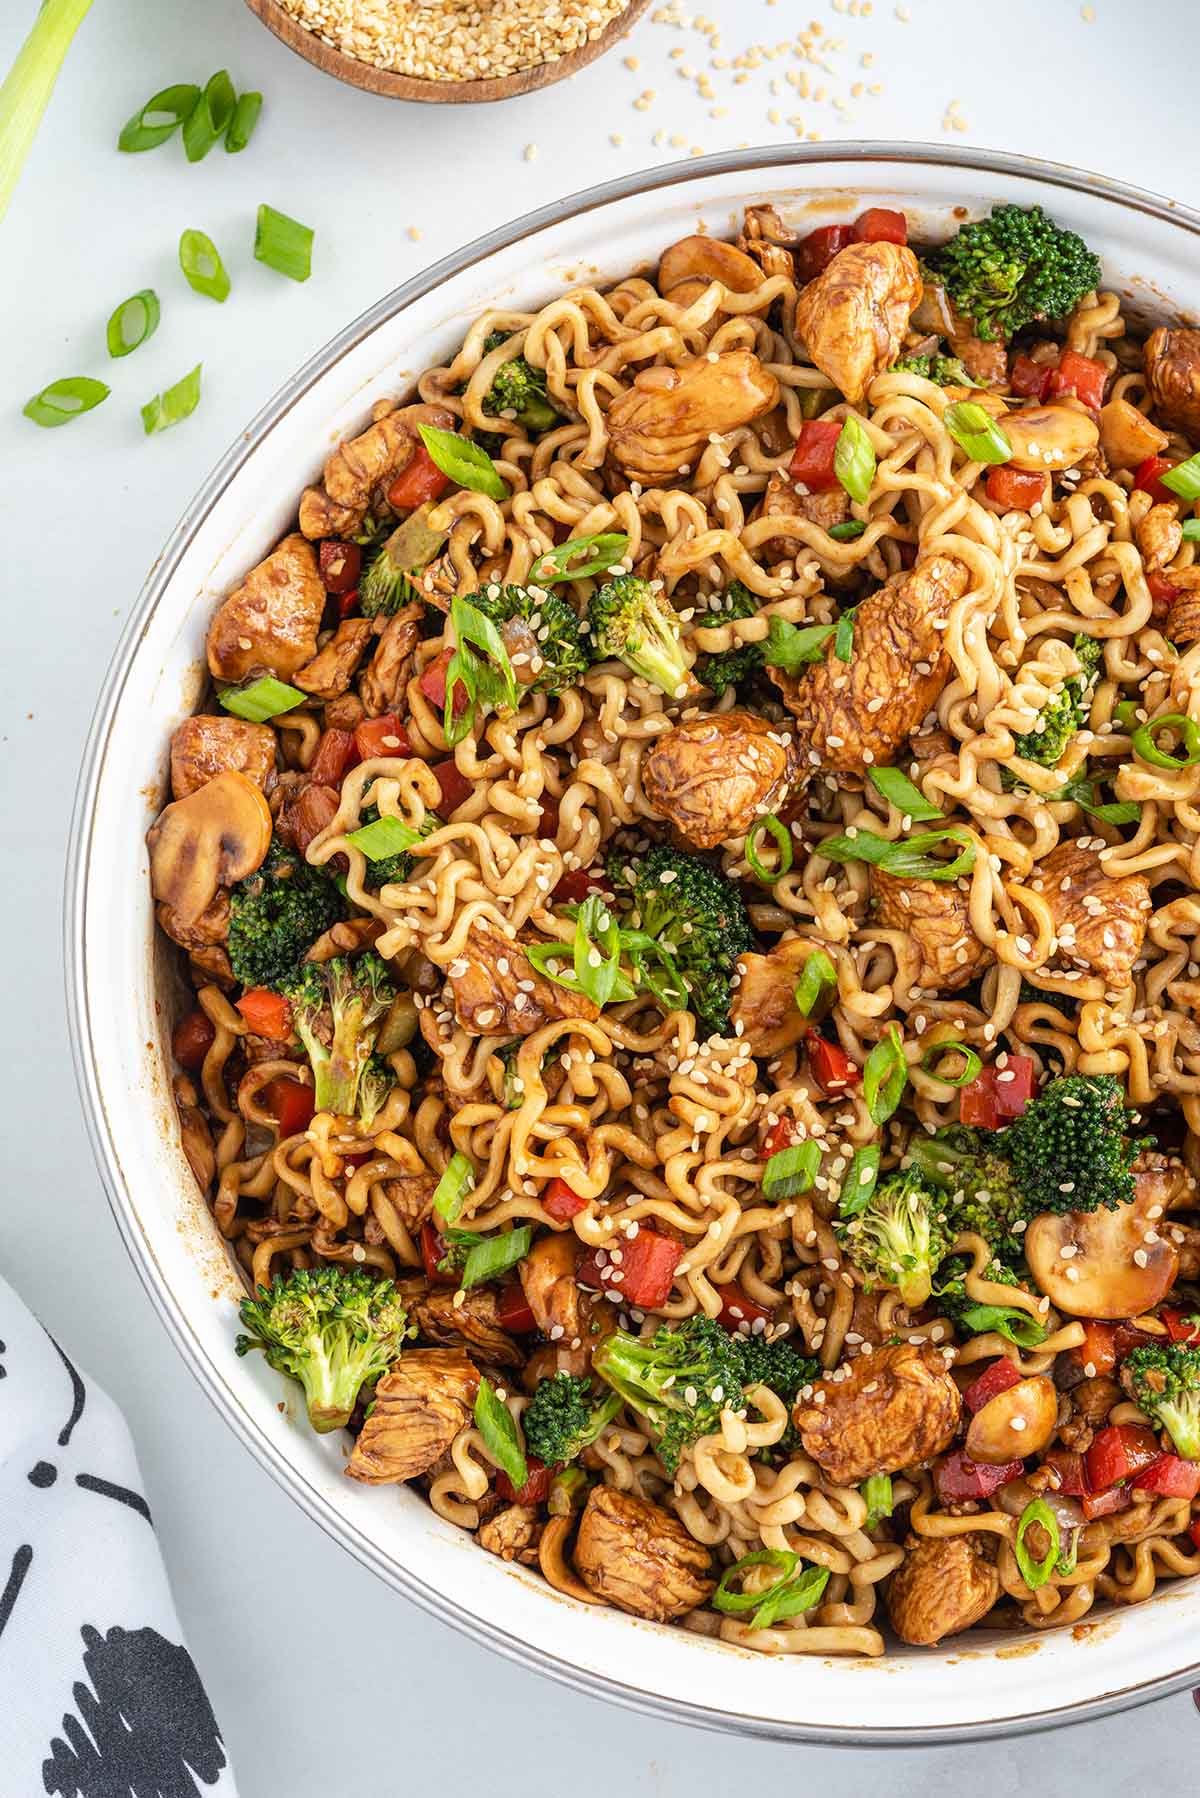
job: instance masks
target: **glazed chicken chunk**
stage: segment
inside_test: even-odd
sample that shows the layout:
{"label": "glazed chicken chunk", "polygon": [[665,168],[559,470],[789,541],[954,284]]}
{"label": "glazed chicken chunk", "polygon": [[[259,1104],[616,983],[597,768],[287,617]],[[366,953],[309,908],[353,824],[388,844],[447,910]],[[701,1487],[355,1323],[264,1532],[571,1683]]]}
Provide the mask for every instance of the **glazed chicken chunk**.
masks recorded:
{"label": "glazed chicken chunk", "polygon": [[388,513],[387,488],[423,447],[418,424],[454,431],[457,422],[450,410],[434,405],[419,404],[400,408],[378,408],[373,424],[365,432],[340,444],[326,461],[320,485],[306,489],[300,502],[299,521],[304,537],[313,540],[331,536],[352,537],[360,528],[369,512]]}
{"label": "glazed chicken chunk", "polygon": [[326,601],[315,552],[302,536],[293,532],[255,568],[218,609],[209,628],[207,643],[208,669],[217,680],[236,682],[264,669],[286,680],[313,658],[317,649],[317,636]]}
{"label": "glazed chicken chunk", "polygon": [[553,1340],[571,1344],[581,1336],[581,1295],[576,1282],[577,1240],[572,1232],[543,1237],[518,1265],[518,1273],[525,1298],[540,1331]]}
{"label": "glazed chicken chunk", "polygon": [[575,1551],[575,1564],[586,1585],[596,1596],[622,1610],[653,1621],[666,1622],[682,1616],[704,1602],[714,1589],[708,1551],[695,1541],[672,1513],[638,1496],[601,1485],[592,1489],[580,1523]]}
{"label": "glazed chicken chunk", "polygon": [[1150,335],[1144,346],[1143,365],[1150,399],[1160,421],[1185,433],[1194,439],[1200,438],[1200,329],[1160,327]]}
{"label": "glazed chicken chunk", "polygon": [[654,739],[643,756],[641,769],[644,795],[692,847],[708,849],[745,834],[757,818],[778,810],[799,770],[799,759],[791,735],[751,712],[736,710],[690,718]]}
{"label": "glazed chicken chunk", "polygon": [[350,618],[341,622],[334,633],[309,663],[294,675],[294,685],[324,701],[333,700],[346,692],[372,635],[372,622],[365,618]]}
{"label": "glazed chicken chunk", "polygon": [[832,638],[823,661],[797,676],[769,670],[797,722],[801,759],[829,770],[864,774],[869,766],[888,764],[925,717],[945,685],[952,665],[943,640],[950,607],[968,586],[968,569],[955,558],[936,554],[899,573],[857,607],[854,620],[853,649],[849,663],[837,659]]}
{"label": "glazed chicken chunk", "polygon": [[543,1527],[536,1507],[514,1504],[498,1512],[479,1528],[479,1543],[482,1548],[508,1562],[515,1560],[524,1565],[535,1566],[538,1560],[537,1546]]}
{"label": "glazed chicken chunk", "polygon": [[473,1363],[460,1349],[406,1349],[378,1382],[373,1403],[345,1470],[348,1476],[368,1484],[400,1483],[428,1471],[449,1447],[470,1416],[478,1393],[479,1375]]}
{"label": "glazed chicken chunk", "polygon": [[170,765],[172,794],[175,799],[184,798],[217,776],[231,769],[244,775],[265,792],[273,785],[276,768],[276,737],[269,727],[229,716],[196,715],[183,720],[172,736]]}
{"label": "glazed chicken chunk", "polygon": [[739,958],[731,1014],[732,1026],[756,1057],[773,1056],[802,1039],[812,1022],[799,1011],[795,1002],[795,991],[805,964],[815,945],[808,939],[795,938],[779,943],[768,954],[746,953]]}
{"label": "glazed chicken chunk", "polygon": [[986,1554],[987,1538],[977,1533],[940,1538],[909,1536],[905,1558],[888,1583],[886,1598],[891,1625],[902,1641],[917,1646],[931,1645],[974,1626],[992,1609],[1000,1596],[999,1572]]}
{"label": "glazed chicken chunk", "polygon": [[1087,969],[1101,976],[1109,989],[1127,987],[1146,935],[1151,906],[1149,885],[1141,874],[1129,874],[1113,880],[1104,873],[1100,855],[1073,842],[1062,842],[1040,862],[1029,884],[1047,899],[1054,922],[1060,956],[1068,965]]}
{"label": "glazed chicken chunk", "polygon": [[466,1291],[460,1303],[455,1302],[460,1295],[448,1286],[431,1288],[412,1301],[411,1314],[423,1337],[432,1342],[459,1349],[465,1344],[478,1352],[482,1359],[497,1366],[520,1367],[523,1355],[513,1339],[504,1330],[499,1320],[497,1292],[491,1286],[477,1286]]}
{"label": "glazed chicken chunk", "polygon": [[[815,524],[827,531],[850,518],[850,498],[840,485],[818,493],[801,493],[785,469],[772,470],[755,523],[765,519],[800,520]],[[769,564],[804,554],[804,539],[789,534],[785,528],[780,535],[755,543],[755,554]]]}
{"label": "glazed chicken chunk", "polygon": [[577,1017],[595,1021],[599,1014],[598,1008],[586,995],[574,993],[540,975],[526,958],[517,942],[480,917],[472,925],[462,957],[450,965],[448,979],[459,1024],[472,1035],[525,1036],[554,1019]]}
{"label": "glazed chicken chunk", "polygon": [[610,457],[625,478],[647,485],[676,486],[680,476],[689,472],[712,434],[720,435],[747,424],[777,405],[779,384],[750,350],[734,350],[713,358],[702,356],[676,367],[654,366],[640,370],[630,388],[617,397],[607,415]]}
{"label": "glazed chicken chunk", "polygon": [[793,1416],[805,1450],[837,1485],[853,1485],[873,1474],[892,1473],[921,1463],[944,1450],[953,1439],[961,1411],[960,1393],[939,1350],[931,1344],[899,1343],[856,1358],[842,1379],[826,1378],[817,1384],[812,1399],[798,1401]]}
{"label": "glazed chicken chunk", "polygon": [[916,984],[931,991],[955,991],[971,982],[993,956],[972,930],[969,919],[969,891],[961,890],[957,883],[901,878],[872,866],[869,883],[878,918],[886,927],[907,933],[917,953]]}
{"label": "glazed chicken chunk", "polygon": [[822,273],[804,287],[796,304],[795,327],[813,362],[853,405],[860,403],[873,379],[896,361],[912,313],[920,300],[923,286],[917,258],[906,246],[883,241],[850,244],[836,255]]}

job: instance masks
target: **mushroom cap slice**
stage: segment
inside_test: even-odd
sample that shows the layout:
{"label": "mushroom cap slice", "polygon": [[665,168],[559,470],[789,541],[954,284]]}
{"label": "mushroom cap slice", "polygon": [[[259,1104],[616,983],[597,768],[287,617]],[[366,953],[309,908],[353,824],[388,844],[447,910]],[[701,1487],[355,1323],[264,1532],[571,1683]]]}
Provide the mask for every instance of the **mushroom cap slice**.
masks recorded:
{"label": "mushroom cap slice", "polygon": [[231,769],[166,807],[148,833],[153,896],[168,906],[184,924],[192,924],[206,910],[220,886],[229,886],[253,873],[263,862],[271,841],[272,821],[269,806],[260,788],[244,775]]}
{"label": "mushroom cap slice", "polygon": [[1153,1309],[1166,1295],[1178,1276],[1178,1258],[1175,1248],[1158,1234],[1154,1220],[1147,1215],[1153,1197],[1141,1191],[1133,1200],[1111,1211],[1103,1208],[1090,1213],[1041,1214],[1031,1221],[1024,1235],[1025,1255],[1036,1284],[1056,1309],[1070,1316],[1112,1320],[1131,1319]]}

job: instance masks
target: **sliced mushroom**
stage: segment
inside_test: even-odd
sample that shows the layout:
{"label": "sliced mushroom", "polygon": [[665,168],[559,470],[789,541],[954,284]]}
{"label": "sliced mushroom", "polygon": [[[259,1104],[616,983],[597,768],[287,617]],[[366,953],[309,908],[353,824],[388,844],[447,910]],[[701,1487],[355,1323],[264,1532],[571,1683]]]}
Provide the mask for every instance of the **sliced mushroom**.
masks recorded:
{"label": "sliced mushroom", "polygon": [[1057,1397],[1053,1383],[1045,1374],[1023,1379],[990,1399],[972,1418],[966,1438],[966,1453],[974,1461],[1003,1466],[1016,1459],[1023,1459],[1040,1451],[1053,1436],[1057,1415]]}
{"label": "sliced mushroom", "polygon": [[1126,399],[1118,397],[1109,400],[1098,414],[1101,445],[1110,464],[1115,467],[1133,469],[1143,460],[1164,450],[1169,440],[1166,434],[1141,411]]}
{"label": "sliced mushroom", "polygon": [[763,273],[752,258],[728,242],[702,235],[693,235],[681,239],[666,250],[659,265],[658,284],[660,293],[673,296],[673,290],[686,281],[699,279],[704,282],[719,281],[732,293],[752,293],[763,281]]}
{"label": "sliced mushroom", "polygon": [[219,887],[232,885],[255,871],[264,859],[271,840],[272,822],[269,806],[259,786],[242,774],[231,769],[185,797],[168,805],[148,833],[153,894],[185,925],[194,923],[211,903]]}
{"label": "sliced mushroom", "polygon": [[1081,410],[1066,405],[1049,405],[1005,413],[1001,422],[1012,447],[1011,465],[1018,469],[1041,473],[1058,471],[1077,465],[1099,443],[1099,430],[1094,420]]}
{"label": "sliced mushroom", "polygon": [[1148,1183],[1140,1183],[1136,1198],[1112,1211],[1103,1208],[1091,1213],[1042,1214],[1031,1221],[1024,1235],[1025,1252],[1035,1283],[1056,1309],[1070,1316],[1114,1320],[1130,1319],[1152,1310],[1165,1296],[1177,1279],[1178,1257],[1175,1248],[1160,1236],[1149,1211],[1154,1203]]}

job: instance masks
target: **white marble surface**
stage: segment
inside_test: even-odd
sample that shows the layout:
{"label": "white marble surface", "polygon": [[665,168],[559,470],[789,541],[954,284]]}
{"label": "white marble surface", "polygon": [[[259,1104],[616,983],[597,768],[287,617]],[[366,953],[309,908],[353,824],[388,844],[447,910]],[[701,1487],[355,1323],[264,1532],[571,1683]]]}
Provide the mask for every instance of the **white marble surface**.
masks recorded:
{"label": "white marble surface", "polygon": [[[948,1780],[986,1798],[1030,1781],[1054,1791],[1083,1776],[1091,1793],[1193,1789],[1200,1723],[1186,1695],[1138,1713],[1039,1739],[877,1757],[742,1743],[647,1720],[572,1695],[467,1644],[393,1595],[309,1524],[223,1428],[154,1319],[112,1224],[76,1113],[62,998],[58,913],[65,836],[77,762],[95,692],[123,618],[166,535],[211,464],[296,365],[376,296],[481,230],[593,182],[702,149],[793,139],[792,114],[825,139],[896,136],[1021,150],[1094,168],[1199,204],[1188,0],[1160,0],[1152,14],[1119,1],[1029,0],[910,0],[909,8],[847,0],[837,13],[812,0],[705,0],[730,63],[754,41],[775,45],[819,15],[832,39],[825,72],[788,55],[754,68],[713,70],[705,37],[646,17],[620,51],[569,84],[496,109],[417,108],[374,99],[320,77],[267,35],[238,0],[94,0],[0,237],[0,493],[6,623],[0,682],[9,857],[3,886],[10,1049],[2,1095],[7,1176],[0,1205],[0,1264],[53,1330],[127,1408],[184,1622],[234,1755],[244,1798],[322,1798],[421,1791],[523,1798],[565,1788],[586,1798],[623,1787],[654,1798],[765,1788],[800,1777],[835,1798],[853,1798],[878,1781],[899,1796]],[[138,159],[115,153],[118,126],[157,87],[223,67],[267,96],[259,133],[247,154],[187,166],[177,145]],[[254,212],[263,198],[316,227],[315,275],[301,288],[251,261]],[[89,372],[111,379],[114,394],[102,410],[64,432],[38,432],[19,416],[27,395],[58,375]],[[164,297],[164,322],[152,345],[119,365],[104,356],[103,323],[119,298],[150,284]],[[174,264],[178,232],[189,224],[207,229],[224,251],[235,289],[224,308],[188,292]],[[206,391],[198,413],[170,435],[143,440],[137,408],[203,357]],[[36,0],[0,3],[0,70],[13,56]],[[784,78],[806,71],[809,99]]]}

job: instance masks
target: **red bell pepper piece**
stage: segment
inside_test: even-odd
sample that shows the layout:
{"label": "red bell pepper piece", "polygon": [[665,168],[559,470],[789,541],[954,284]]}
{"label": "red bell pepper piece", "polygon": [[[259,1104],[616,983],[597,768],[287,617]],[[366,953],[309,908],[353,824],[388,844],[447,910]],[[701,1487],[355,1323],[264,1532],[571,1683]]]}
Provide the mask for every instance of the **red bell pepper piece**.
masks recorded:
{"label": "red bell pepper piece", "polygon": [[773,1311],[747,1296],[737,1282],[713,1287],[722,1303],[717,1321],[730,1332],[745,1334],[752,1331],[754,1324],[760,1320],[766,1325],[773,1321]]}
{"label": "red bell pepper piece", "polygon": [[1104,1376],[1112,1372],[1118,1360],[1117,1337],[1117,1326],[1109,1321],[1083,1320],[1084,1340],[1077,1348],[1069,1351],[1072,1358],[1083,1369],[1088,1377]]}
{"label": "red bell pepper piece", "polygon": [[441,1285],[457,1285],[456,1275],[440,1271],[439,1264],[446,1255],[446,1244],[440,1232],[431,1219],[425,1219],[420,1228],[420,1247],[426,1276],[431,1283]]}
{"label": "red bell pepper piece", "polygon": [[[424,669],[419,680],[420,689],[439,712],[443,712],[446,701],[446,685],[449,666],[455,652],[452,648],[447,647],[440,652],[437,658]],[[466,689],[460,681],[456,681],[454,689],[453,716],[457,718],[467,711],[470,702]]]}
{"label": "red bell pepper piece", "polygon": [[1058,1483],[1054,1489],[1065,1496],[1084,1497],[1089,1493],[1082,1453],[1054,1447],[1045,1453],[1042,1463],[1056,1475]]}
{"label": "red bell pepper piece", "polygon": [[354,743],[359,759],[365,761],[373,758],[393,756],[412,756],[412,745],[398,717],[392,713],[387,713],[365,720],[355,728]]}
{"label": "red bell pepper piece", "polygon": [[1041,473],[1027,472],[1004,465],[990,468],[984,482],[986,496],[995,504],[1010,509],[1031,510],[1034,505],[1045,500],[1047,489],[1047,476]]}
{"label": "red bell pepper piece", "polygon": [[472,791],[472,784],[458,769],[455,760],[451,758],[432,765],[432,772],[437,780],[441,793],[440,811],[442,816],[448,818],[469,796]]}
{"label": "red bell pepper piece", "polygon": [[276,1119],[281,1137],[289,1137],[307,1129],[315,1111],[315,1097],[311,1087],[298,1081],[283,1077],[278,1077],[267,1083],[262,1092],[263,1107]]}
{"label": "red bell pepper piece", "polygon": [[1024,1376],[1007,1358],[1001,1357],[995,1361],[965,1389],[962,1395],[964,1405],[973,1413],[980,1411],[989,1401],[1021,1381]]}
{"label": "red bell pepper piece", "polygon": [[872,207],[860,214],[853,227],[853,241],[864,242],[885,241],[900,244],[907,244],[907,221],[904,212],[888,208]]}
{"label": "red bell pepper piece", "polygon": [[835,1097],[845,1092],[847,1088],[859,1084],[862,1077],[861,1070],[838,1044],[832,1043],[815,1031],[809,1031],[804,1038],[810,1070],[817,1085],[825,1097]]}
{"label": "red bell pepper piece", "polygon": [[541,1202],[548,1216],[557,1222],[568,1222],[587,1208],[588,1201],[579,1195],[563,1178],[555,1177],[543,1193]]}
{"label": "red bell pepper piece", "polygon": [[819,419],[804,421],[788,469],[790,480],[804,484],[810,492],[817,493],[830,490],[839,485],[834,468],[834,452],[843,426],[838,422]]}
{"label": "red bell pepper piece", "polygon": [[335,539],[326,539],[321,542],[319,548],[319,566],[320,576],[327,593],[337,596],[344,595],[357,588],[361,569],[362,553],[360,546]]}
{"label": "red bell pepper piece", "polygon": [[976,1079],[960,1091],[960,1123],[995,1130],[1013,1118],[1021,1115],[1033,1094],[1034,1082],[1033,1058],[1009,1054],[1003,1068],[993,1065],[984,1068]]}
{"label": "red bell pepper piece", "polygon": [[318,784],[339,787],[345,775],[361,758],[352,732],[330,727],[323,732],[308,771],[310,780]]}
{"label": "red bell pepper piece", "polygon": [[822,273],[837,254],[855,239],[855,227],[850,224],[821,226],[801,239],[794,252],[797,276],[801,283],[806,283]]}
{"label": "red bell pepper piece", "polygon": [[1067,348],[1062,354],[1057,368],[1052,371],[1046,391],[1048,398],[1071,393],[1085,406],[1094,411],[1099,410],[1103,403],[1104,391],[1109,371],[1101,362]]}
{"label": "red bell pepper piece", "polygon": [[987,1065],[974,1080],[959,1091],[960,1122],[965,1125],[992,1130],[999,1128],[1000,1120],[996,1102],[995,1079],[995,1069]]}
{"label": "red bell pepper piece", "polygon": [[1200,1491],[1200,1464],[1184,1459],[1172,1453],[1162,1455],[1148,1467],[1134,1477],[1131,1482],[1132,1488],[1171,1498],[1194,1499]]}
{"label": "red bell pepper piece", "polygon": [[546,1466],[538,1457],[528,1456],[526,1461],[527,1469],[527,1480],[519,1489],[514,1488],[509,1476],[502,1470],[496,1471],[495,1490],[498,1496],[510,1502],[526,1506],[540,1505],[546,1501],[555,1469]]}
{"label": "red bell pepper piece", "polygon": [[934,1481],[941,1503],[960,1503],[965,1501],[990,1498],[999,1488],[1024,1473],[1024,1463],[1019,1460],[1000,1465],[979,1463],[969,1458],[963,1450],[956,1450],[942,1459],[934,1468]]}
{"label": "red bell pepper piece", "polygon": [[1188,1528],[1188,1533],[1195,1547],[1200,1551],[1200,1518],[1190,1524]]}
{"label": "red bell pepper piece", "polygon": [[675,1268],[683,1253],[682,1245],[642,1225],[634,1238],[622,1238],[608,1251],[592,1251],[579,1267],[576,1278],[579,1284],[619,1295],[631,1305],[650,1310],[660,1308],[670,1296]]}
{"label": "red bell pepper piece", "polygon": [[1156,572],[1151,572],[1145,577],[1152,601],[1152,617],[1158,620],[1166,618],[1182,591],[1166,576]]}
{"label": "red bell pepper piece", "polygon": [[556,903],[581,903],[590,893],[599,893],[610,899],[614,898],[614,890],[601,868],[595,866],[587,869],[573,869],[565,871],[553,891],[552,900]]}
{"label": "red bell pepper piece", "polygon": [[437,467],[422,443],[417,449],[407,465],[391,483],[387,490],[387,502],[396,512],[414,509],[427,502],[439,498],[450,484],[450,478]]}
{"label": "red bell pepper piece", "polygon": [[789,1114],[780,1117],[769,1127],[760,1149],[760,1156],[764,1161],[770,1160],[773,1155],[791,1146],[795,1139],[797,1120]]}
{"label": "red bell pepper piece", "polygon": [[496,1317],[500,1327],[510,1334],[533,1334],[537,1328],[536,1320],[518,1279],[507,1284],[498,1295],[496,1306]]}
{"label": "red bell pepper piece", "polygon": [[1187,1313],[1175,1308],[1163,1307],[1159,1313],[1162,1322],[1166,1325],[1172,1343],[1182,1343],[1192,1346],[1200,1344],[1200,1313]]}
{"label": "red bell pepper piece", "polygon": [[195,1072],[199,1070],[215,1038],[215,1027],[205,1013],[198,1008],[188,1013],[177,1023],[172,1034],[172,1054],[178,1065],[189,1071]]}
{"label": "red bell pepper piece", "polygon": [[1034,1093],[1034,1063],[1030,1056],[1008,1054],[1002,1066],[995,1066],[995,1102],[998,1116],[1005,1121],[1021,1116]]}
{"label": "red bell pepper piece", "polygon": [[1177,465],[1168,457],[1155,454],[1144,459],[1135,470],[1134,489],[1144,491],[1151,495],[1156,503],[1177,503],[1179,496],[1161,484],[1161,476]]}
{"label": "red bell pepper piece", "polygon": [[236,1002],[236,1007],[253,1033],[259,1036],[275,1040],[284,1040],[291,1035],[291,1008],[287,999],[268,988],[258,987],[246,990]]}
{"label": "red bell pepper piece", "polygon": [[1129,1480],[1156,1461],[1161,1453],[1154,1431],[1142,1425],[1120,1424],[1106,1426],[1098,1431],[1085,1455],[1086,1474],[1089,1486],[1094,1495],[1105,1491],[1110,1487]]}
{"label": "red bell pepper piece", "polygon": [[1079,1500],[1085,1518],[1089,1521],[1125,1510],[1132,1504],[1132,1498],[1129,1488],[1123,1485],[1116,1485],[1103,1492],[1084,1494]]}
{"label": "red bell pepper piece", "polygon": [[337,608],[339,620],[343,621],[354,614],[358,608],[359,598],[359,591],[357,587],[337,597]]}
{"label": "red bell pepper piece", "polygon": [[1023,353],[1018,353],[1014,359],[1009,374],[1009,383],[1014,393],[1024,397],[1034,397],[1040,401],[1045,399],[1051,378],[1055,371],[1054,365],[1036,362]]}

